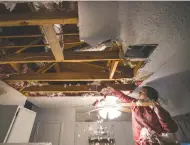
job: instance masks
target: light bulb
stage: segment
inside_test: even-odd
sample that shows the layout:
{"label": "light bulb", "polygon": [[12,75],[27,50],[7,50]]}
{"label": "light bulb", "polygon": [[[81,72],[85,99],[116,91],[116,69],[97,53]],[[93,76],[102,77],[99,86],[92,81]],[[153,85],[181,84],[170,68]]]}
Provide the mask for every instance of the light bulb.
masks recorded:
{"label": "light bulb", "polygon": [[100,118],[101,116],[104,120],[105,119],[107,118],[107,114],[108,114],[107,110],[103,109],[99,111]]}
{"label": "light bulb", "polygon": [[114,96],[107,96],[106,99],[106,103],[111,105],[115,105],[117,102],[118,98]]}
{"label": "light bulb", "polygon": [[99,115],[103,118],[106,119],[107,117],[112,120],[113,119],[118,118],[121,114],[122,113],[115,108],[105,108],[99,111]]}
{"label": "light bulb", "polygon": [[115,109],[111,108],[108,113],[108,118],[111,120],[117,118],[121,115],[121,112]]}

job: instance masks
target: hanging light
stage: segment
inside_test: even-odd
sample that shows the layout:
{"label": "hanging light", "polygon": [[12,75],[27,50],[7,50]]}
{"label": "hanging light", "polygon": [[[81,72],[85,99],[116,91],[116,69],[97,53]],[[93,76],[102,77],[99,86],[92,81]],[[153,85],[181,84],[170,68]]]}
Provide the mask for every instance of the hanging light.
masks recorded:
{"label": "hanging light", "polygon": [[101,117],[104,119],[106,119],[108,114],[107,110],[105,109],[103,109],[99,111],[100,118]]}
{"label": "hanging light", "polygon": [[108,118],[112,120],[113,119],[118,118],[121,114],[122,113],[118,110],[114,108],[111,108],[109,112],[108,113]]}
{"label": "hanging light", "polygon": [[117,109],[119,108],[111,107],[109,106],[116,105],[117,103],[118,98],[113,96],[109,96],[103,101],[101,101],[98,105],[98,107],[104,107],[103,109],[99,111],[100,118],[101,116],[103,119],[107,119],[107,118],[112,120],[113,119],[118,118],[121,114],[121,112]]}
{"label": "hanging light", "polygon": [[105,119],[109,118],[111,120],[117,118],[121,115],[121,112],[115,108],[112,108],[108,107],[110,108],[105,108],[99,111],[100,118],[101,116],[104,120]]}

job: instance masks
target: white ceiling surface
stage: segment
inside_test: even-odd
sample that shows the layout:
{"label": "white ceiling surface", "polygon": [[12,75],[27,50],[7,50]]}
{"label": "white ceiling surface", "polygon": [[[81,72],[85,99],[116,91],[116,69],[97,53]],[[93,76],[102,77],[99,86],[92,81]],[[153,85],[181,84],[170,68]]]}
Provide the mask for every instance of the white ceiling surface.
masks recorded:
{"label": "white ceiling surface", "polygon": [[186,29],[187,29],[189,23],[189,19],[188,15],[190,11],[190,3],[182,2],[126,2],[79,2],[79,20],[80,38],[94,45],[106,40],[111,37],[114,38],[120,38],[125,46],[139,44],[150,44],[154,43],[159,44],[157,48],[151,57],[151,64],[146,66],[146,71],[153,72],[173,55],[177,50],[181,49],[181,44],[183,44],[188,34]]}
{"label": "white ceiling surface", "polygon": [[102,42],[111,38],[114,39],[119,35],[118,33],[119,23],[117,15],[118,7],[118,3],[116,2],[91,2],[84,2],[80,1],[82,2],[78,2],[79,14],[79,22],[80,38],[81,40],[85,40],[85,41],[93,46],[96,46],[97,44]]}
{"label": "white ceiling surface", "polygon": [[70,96],[68,97],[29,97],[28,100],[40,107],[47,108],[52,108],[69,107],[74,107],[79,108],[88,107],[86,108],[91,107],[88,105],[92,105],[97,99],[101,99],[103,97],[79,97],[81,96],[77,97],[78,96],[74,97],[70,97]]}
{"label": "white ceiling surface", "polygon": [[[171,113],[173,115],[182,114],[190,111],[188,103],[190,101],[189,86],[188,88],[190,78],[189,73],[190,66],[188,60],[190,57],[190,31],[189,27],[190,23],[190,17],[188,16],[190,12],[190,2],[79,2],[79,16],[80,38],[94,45],[111,37],[116,39],[118,36],[122,39],[124,46],[136,44],[153,43],[158,44],[158,47],[150,57],[150,62],[142,69],[141,73],[146,72],[157,72],[144,83],[152,82],[149,84],[155,87],[163,98],[167,99],[169,103],[166,107]],[[88,104],[96,100],[94,97],[88,97],[86,101],[82,101],[83,98],[78,97],[76,98],[68,97],[70,98],[30,98],[31,101],[45,107],[54,106],[59,106],[73,104]]]}

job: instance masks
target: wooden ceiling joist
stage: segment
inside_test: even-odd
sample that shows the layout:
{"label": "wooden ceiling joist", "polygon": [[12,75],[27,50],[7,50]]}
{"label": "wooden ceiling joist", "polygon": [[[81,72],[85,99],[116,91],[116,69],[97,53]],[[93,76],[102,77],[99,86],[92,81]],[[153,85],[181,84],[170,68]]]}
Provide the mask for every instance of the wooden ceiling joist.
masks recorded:
{"label": "wooden ceiling joist", "polygon": [[68,49],[73,47],[78,46],[84,43],[85,42],[81,41],[80,42],[66,43],[64,43],[64,49]]}
{"label": "wooden ceiling joist", "polygon": [[141,62],[138,62],[134,69],[134,76],[136,76],[139,69],[140,69],[144,62],[143,61],[139,61]]}
{"label": "wooden ceiling joist", "polygon": [[[0,49],[8,49],[17,48],[28,47],[26,48],[31,47],[41,47],[51,45],[49,44],[35,44],[37,45],[33,44],[34,45],[29,44],[27,45],[12,45],[0,46]],[[71,43],[64,43],[64,48],[67,49],[77,46],[85,42],[73,42]]]}
{"label": "wooden ceiling joist", "polygon": [[78,22],[78,17],[76,13],[70,12],[65,13],[59,12],[31,12],[27,13],[12,13],[0,14],[0,26],[21,26],[36,25],[53,24],[77,24]]}
{"label": "wooden ceiling joist", "polygon": [[26,48],[33,47],[38,47],[47,46],[50,44],[35,44],[37,45],[33,44],[34,45],[29,44],[27,45],[16,45],[4,46],[0,46],[0,49],[6,49],[17,48],[21,48],[28,47]]}
{"label": "wooden ceiling joist", "polygon": [[59,63],[56,63],[54,66],[57,73],[60,73],[61,71]]}
{"label": "wooden ceiling joist", "polygon": [[13,63],[15,64],[9,64],[19,73],[21,69],[21,68],[20,64]]}
{"label": "wooden ceiling joist", "polygon": [[79,36],[79,33],[63,33],[59,34],[56,35],[58,35],[71,36]]}
{"label": "wooden ceiling joist", "polygon": [[0,36],[0,39],[4,39],[15,38],[29,38],[38,37],[42,37],[45,35],[41,34],[36,34],[32,35],[5,35],[7,36],[3,35],[5,36]]}
{"label": "wooden ceiling joist", "polygon": [[57,63],[49,63],[47,64],[43,67],[39,68],[36,72],[37,73],[44,73],[49,69],[55,65]]}
{"label": "wooden ceiling joist", "polygon": [[60,61],[64,60],[64,57],[62,48],[56,35],[56,33],[53,27],[53,25],[49,24],[50,25],[46,24],[48,25],[44,25],[43,24],[42,29],[49,44],[51,48],[53,54],[56,60],[56,61]]}
{"label": "wooden ceiling joist", "polygon": [[[0,64],[15,63],[28,63],[45,62],[86,62],[101,61],[116,60],[120,60],[118,52],[106,51],[98,52],[89,52],[91,51],[83,52],[73,52],[65,51],[64,54],[64,60],[60,61],[56,61],[52,53],[47,52],[31,53],[27,53],[11,54],[0,58]],[[141,58],[133,58],[129,60],[131,61],[135,60],[135,61],[140,59],[141,61]]]}
{"label": "wooden ceiling joist", "polygon": [[13,76],[11,76],[6,80],[9,81],[107,81],[120,80],[126,78],[127,78],[131,79],[132,77],[127,74],[123,75],[117,74],[115,74],[114,79],[109,79],[109,74],[107,73],[101,73],[103,72],[95,73],[87,73],[69,72],[62,72],[60,73],[54,73],[36,74],[21,74]]}
{"label": "wooden ceiling joist", "polygon": [[20,53],[28,48],[29,48],[37,43],[42,39],[40,38],[37,39],[33,41],[28,45],[25,47],[21,48],[14,53]]}
{"label": "wooden ceiling joist", "polygon": [[[101,61],[114,60],[118,60],[120,59],[118,53],[116,52],[110,52],[112,51],[106,52],[107,51],[99,52],[73,52],[65,51],[64,54],[64,60],[60,61],[61,62],[84,62]],[[15,63],[23,63],[48,62],[60,62],[55,60],[53,55],[51,54],[53,53],[40,52],[38,53],[29,53],[11,54],[6,56],[2,58],[0,58],[0,64]]]}
{"label": "wooden ceiling joist", "polygon": [[[15,38],[29,38],[40,37],[44,37],[44,35],[42,34],[29,34],[31,35],[27,34],[29,35],[26,34],[24,35],[3,35],[1,36],[0,34],[0,39],[4,39]],[[70,33],[66,34],[62,33],[57,33],[59,34],[55,34],[57,35],[72,36],[79,36],[79,33]]]}
{"label": "wooden ceiling joist", "polygon": [[119,63],[119,61],[112,61],[111,68],[110,67],[110,72],[109,79],[112,79],[116,70],[117,66]]}
{"label": "wooden ceiling joist", "polygon": [[65,68],[71,70],[71,71],[80,72],[106,72],[106,68],[105,68],[102,66],[96,65],[94,64],[81,62],[80,64],[76,63],[61,63],[62,68],[63,72]]}
{"label": "wooden ceiling joist", "polygon": [[[105,87],[101,85],[100,86],[96,85],[88,85],[72,86],[65,86],[64,88],[64,85],[46,85],[44,86],[32,86],[24,88],[22,92],[28,93],[29,92],[55,92],[72,93],[83,93],[94,92],[98,92]],[[109,85],[111,86],[118,90],[125,91],[132,91],[137,87],[133,84],[111,84],[113,85]]]}

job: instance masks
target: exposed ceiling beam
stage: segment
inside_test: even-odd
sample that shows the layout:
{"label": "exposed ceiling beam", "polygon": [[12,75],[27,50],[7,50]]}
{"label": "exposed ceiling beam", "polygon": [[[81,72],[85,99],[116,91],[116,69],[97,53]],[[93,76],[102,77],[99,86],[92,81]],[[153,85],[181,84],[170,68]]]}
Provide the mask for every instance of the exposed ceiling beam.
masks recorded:
{"label": "exposed ceiling beam", "polygon": [[78,17],[76,13],[70,12],[65,13],[59,12],[31,12],[27,13],[12,13],[0,14],[0,26],[21,26],[36,25],[53,24],[77,24],[78,22]]}
{"label": "exposed ceiling beam", "polygon": [[6,80],[9,81],[107,81],[120,80],[126,78],[127,78],[131,79],[132,77],[129,73],[129,75],[127,74],[123,75],[117,74],[116,73],[114,79],[109,79],[109,74],[107,73],[100,73],[102,72],[96,73],[87,73],[69,72],[64,72],[60,73],[54,73],[36,74],[22,74],[11,76]]}
{"label": "exposed ceiling beam", "polygon": [[57,73],[60,73],[61,71],[59,63],[56,63],[55,65],[55,69]]}
{"label": "exposed ceiling beam", "polygon": [[[0,36],[0,39],[4,39],[15,38],[27,38],[40,37],[44,37],[44,35],[42,34],[24,34],[22,35],[4,35]],[[79,33],[70,33],[66,34],[62,33],[57,33],[59,34],[55,34],[57,35],[72,36],[79,36]]]}
{"label": "exposed ceiling beam", "polygon": [[43,67],[39,68],[36,72],[37,73],[44,73],[56,64],[57,63],[49,63],[47,64]]}
{"label": "exposed ceiling beam", "polygon": [[[86,62],[97,61],[115,60],[119,60],[119,57],[117,52],[70,52],[66,51],[68,52],[64,52],[64,55],[65,59],[59,62]],[[21,63],[38,62],[58,62],[58,61],[55,60],[53,55],[51,54],[53,53],[40,52],[42,53],[28,53],[12,54],[5,56],[7,57],[0,58],[0,64],[13,63]]]}
{"label": "exposed ceiling beam", "polygon": [[[27,45],[10,45],[0,46],[0,49],[8,49],[17,48],[28,47],[26,48],[31,47],[38,47],[47,46],[51,44],[35,44],[37,45],[33,44],[34,45],[29,44]],[[64,43],[64,49],[68,49],[79,45],[85,42],[80,41],[82,42],[76,42]]]}
{"label": "exposed ceiling beam", "polygon": [[[82,93],[95,92],[99,92],[103,87],[104,89],[104,86],[90,85],[71,86],[67,86],[65,87],[62,85],[47,85],[43,86],[32,86],[24,88],[22,92],[27,92],[25,93],[30,92],[55,92],[72,93]],[[137,87],[133,84],[112,84],[109,86],[111,86],[118,90],[125,91],[132,91]]]}
{"label": "exposed ceiling beam", "polygon": [[[15,52],[16,53],[20,53],[31,46],[32,45],[36,44],[37,43],[42,39],[40,38],[38,39],[33,41],[27,46],[20,49]],[[11,63],[10,65],[19,73],[21,69],[21,64],[17,63]]]}
{"label": "exposed ceiling beam", "polygon": [[20,64],[13,63],[15,64],[10,64],[14,69],[15,70],[19,73],[21,71],[21,67]]}
{"label": "exposed ceiling beam", "polygon": [[110,60],[109,59],[106,65],[108,69],[109,67],[110,69],[112,61]]}
{"label": "exposed ceiling beam", "polygon": [[63,50],[56,35],[56,33],[53,27],[53,25],[49,24],[45,25],[42,25],[42,29],[49,44],[53,54],[56,60],[56,61],[60,61],[64,60]]}
{"label": "exposed ceiling beam", "polygon": [[45,35],[41,34],[32,34],[34,35],[30,34],[32,35],[12,35],[0,36],[0,39],[4,39],[13,38],[29,38],[38,37],[42,37]]}
{"label": "exposed ceiling beam", "polygon": [[134,76],[136,76],[139,69],[140,69],[144,62],[143,61],[139,61],[141,62],[138,62],[134,69]]}
{"label": "exposed ceiling beam", "polygon": [[76,42],[68,43],[64,43],[64,49],[68,49],[73,47],[78,46],[84,43],[83,41],[79,41],[81,42]]}
{"label": "exposed ceiling beam", "polygon": [[119,61],[112,61],[111,68],[110,67],[110,72],[109,79],[112,79],[116,70],[117,67],[119,63]]}
{"label": "exposed ceiling beam", "polygon": [[[120,60],[118,52],[106,51],[98,52],[73,52],[65,51],[64,54],[64,60],[60,61],[56,61],[53,56],[52,53],[40,52],[42,53],[27,53],[11,54],[4,57],[0,58],[0,64],[15,63],[28,63],[45,62],[86,62],[101,61],[116,60]],[[127,58],[131,61],[135,60],[133,61],[141,60],[141,58]]]}
{"label": "exposed ceiling beam", "polygon": [[26,47],[27,48],[32,47],[36,47],[47,46],[50,44],[35,44],[37,45],[33,44],[34,45],[29,44],[27,45],[16,45],[4,46],[0,46],[0,49],[5,49],[18,48],[22,48]]}
{"label": "exposed ceiling beam", "polygon": [[68,69],[72,71],[79,72],[106,72],[106,68],[102,67],[104,66],[99,66],[94,64],[81,62],[82,63],[70,63],[66,62],[68,63],[60,63],[62,71],[64,71],[64,69]]}
{"label": "exposed ceiling beam", "polygon": [[34,45],[40,41],[42,39],[40,38],[37,39],[33,41],[29,44],[26,46],[22,48],[21,48],[14,53],[20,53],[30,47]]}

